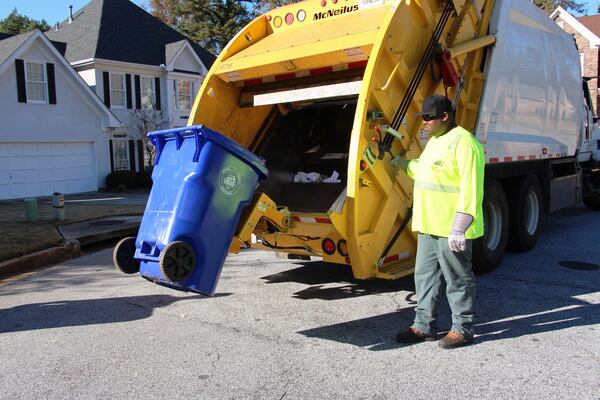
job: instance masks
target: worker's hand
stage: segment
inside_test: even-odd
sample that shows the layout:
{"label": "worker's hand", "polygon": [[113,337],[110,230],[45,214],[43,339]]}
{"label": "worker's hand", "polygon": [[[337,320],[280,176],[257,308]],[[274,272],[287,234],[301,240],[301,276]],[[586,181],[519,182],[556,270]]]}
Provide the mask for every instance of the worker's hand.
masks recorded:
{"label": "worker's hand", "polygon": [[465,232],[468,230],[472,223],[474,218],[469,214],[458,212],[456,212],[454,221],[452,227],[451,233],[448,238],[449,248],[454,252],[461,252],[466,250],[466,243]]}
{"label": "worker's hand", "polygon": [[395,156],[390,162],[391,165],[395,168],[399,168],[406,172],[408,163],[410,161],[401,156]]}
{"label": "worker's hand", "polygon": [[450,246],[451,251],[456,252],[461,252],[466,250],[466,242],[465,233],[457,230],[453,230],[448,238],[449,248]]}

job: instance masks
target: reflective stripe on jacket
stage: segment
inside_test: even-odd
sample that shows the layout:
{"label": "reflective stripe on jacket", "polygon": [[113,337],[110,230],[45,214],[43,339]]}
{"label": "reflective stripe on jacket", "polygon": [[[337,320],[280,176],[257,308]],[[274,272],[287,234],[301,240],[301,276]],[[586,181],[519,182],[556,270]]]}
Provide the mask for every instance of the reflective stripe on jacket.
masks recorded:
{"label": "reflective stripe on jacket", "polygon": [[465,234],[467,239],[472,239],[482,236],[484,232],[482,207],[485,160],[483,147],[474,136],[462,127],[455,127],[447,133],[438,137],[431,137],[419,159],[412,160],[408,163],[407,172],[414,182],[412,229],[422,233],[445,237],[449,237],[456,212],[473,215],[474,219],[472,224]]}

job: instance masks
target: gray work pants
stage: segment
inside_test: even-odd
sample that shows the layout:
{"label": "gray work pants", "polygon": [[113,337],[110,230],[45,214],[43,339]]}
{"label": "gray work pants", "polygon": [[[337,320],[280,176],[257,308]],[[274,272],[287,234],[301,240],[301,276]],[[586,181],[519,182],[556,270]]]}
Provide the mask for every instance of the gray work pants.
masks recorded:
{"label": "gray work pants", "polygon": [[431,334],[437,331],[435,326],[438,313],[439,296],[443,278],[446,283],[446,294],[452,314],[452,330],[469,336],[473,336],[473,305],[475,294],[475,280],[471,264],[472,254],[472,240],[467,240],[467,249],[463,252],[455,253],[450,250],[447,238],[423,234],[419,234],[414,278],[417,301],[415,320],[413,326],[420,331]]}

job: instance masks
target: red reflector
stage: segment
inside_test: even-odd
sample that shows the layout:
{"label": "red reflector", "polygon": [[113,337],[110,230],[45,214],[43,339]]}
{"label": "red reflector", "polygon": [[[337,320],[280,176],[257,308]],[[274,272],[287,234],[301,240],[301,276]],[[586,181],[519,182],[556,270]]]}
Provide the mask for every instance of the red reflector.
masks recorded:
{"label": "red reflector", "polygon": [[324,252],[328,255],[332,255],[336,250],[336,246],[333,240],[327,238],[323,240],[322,244],[322,248]]}
{"label": "red reflector", "polygon": [[285,20],[286,24],[291,25],[294,21],[294,15],[292,13],[288,13],[287,15],[286,13]]}
{"label": "red reflector", "polygon": [[361,160],[360,163],[360,170],[363,171],[365,170],[367,166],[365,161],[363,160]]}
{"label": "red reflector", "polygon": [[326,6],[327,3],[326,0],[322,0],[321,3],[322,6]]}

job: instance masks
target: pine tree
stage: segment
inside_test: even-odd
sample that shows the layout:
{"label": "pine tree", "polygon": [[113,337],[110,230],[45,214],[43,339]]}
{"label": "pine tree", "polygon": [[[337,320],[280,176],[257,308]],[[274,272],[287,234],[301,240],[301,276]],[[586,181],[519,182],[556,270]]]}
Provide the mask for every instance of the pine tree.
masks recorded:
{"label": "pine tree", "polygon": [[282,6],[290,4],[296,3],[301,0],[259,0],[255,9],[255,11],[259,14],[263,13],[271,9]]}
{"label": "pine tree", "polygon": [[220,52],[232,38],[236,34],[255,17],[275,7],[297,2],[297,0],[160,0],[150,0],[151,14],[186,35],[191,39],[199,43],[208,50],[216,54]]}
{"label": "pine tree", "polygon": [[49,24],[43,19],[40,21],[32,19],[23,15],[19,14],[16,7],[6,18],[0,21],[0,32],[8,33],[15,35],[21,33],[30,31],[37,28],[43,31],[46,31],[50,29]]}
{"label": "pine tree", "polygon": [[178,16],[178,6],[184,1],[180,0],[150,0],[149,5],[151,9],[151,14],[170,26],[176,28],[179,19]]}
{"label": "pine tree", "polygon": [[585,11],[586,3],[582,1],[572,0],[533,0],[534,4],[548,14],[552,13],[559,5],[566,10],[571,12],[582,13]]}

